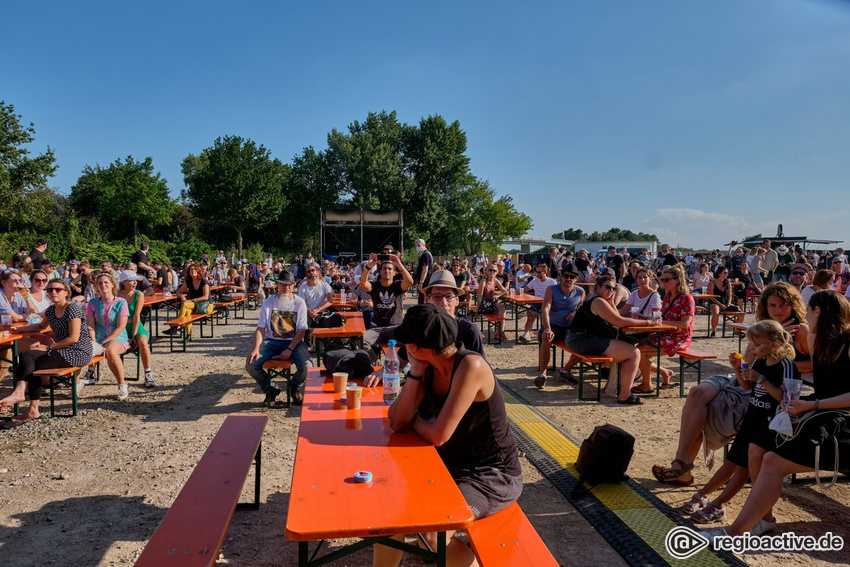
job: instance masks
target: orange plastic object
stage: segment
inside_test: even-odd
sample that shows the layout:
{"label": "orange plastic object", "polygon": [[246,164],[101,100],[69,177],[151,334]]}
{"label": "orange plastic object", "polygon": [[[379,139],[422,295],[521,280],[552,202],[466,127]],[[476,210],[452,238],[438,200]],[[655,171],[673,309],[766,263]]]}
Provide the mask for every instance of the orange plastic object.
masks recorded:
{"label": "orange plastic object", "polygon": [[514,502],[507,508],[489,517],[478,520],[467,530],[468,538],[481,565],[501,567],[511,567],[523,565],[542,567],[559,565],[518,505]]}
{"label": "orange plastic object", "polygon": [[508,295],[503,295],[498,298],[504,301],[504,302],[513,303],[524,305],[533,304],[538,304],[543,302],[543,298],[537,297],[532,293],[526,292],[525,294],[512,296]]}
{"label": "orange plastic object", "polygon": [[345,312],[346,321],[345,325],[341,327],[331,328],[319,328],[313,329],[313,336],[320,339],[329,338],[336,338],[357,337],[365,335],[365,325],[363,321],[362,313],[358,312]]}
{"label": "orange plastic object", "polygon": [[267,422],[267,416],[252,414],[235,414],[228,416],[137,561],[134,565],[155,567],[172,566],[186,567],[197,565],[209,566],[215,564]]}
{"label": "orange plastic object", "polygon": [[[474,517],[434,448],[413,432],[394,433],[390,430],[381,387],[363,388],[361,410],[346,410],[333,391],[332,377],[321,375],[317,367],[308,372],[292,481],[285,534],[290,540],[299,541],[415,533],[464,529],[472,523]],[[371,471],[374,480],[366,484],[355,483],[354,476],[359,471]]]}
{"label": "orange plastic object", "polygon": [[743,355],[741,353],[737,352],[733,355],[734,357],[734,358],[739,360],[743,359]]}

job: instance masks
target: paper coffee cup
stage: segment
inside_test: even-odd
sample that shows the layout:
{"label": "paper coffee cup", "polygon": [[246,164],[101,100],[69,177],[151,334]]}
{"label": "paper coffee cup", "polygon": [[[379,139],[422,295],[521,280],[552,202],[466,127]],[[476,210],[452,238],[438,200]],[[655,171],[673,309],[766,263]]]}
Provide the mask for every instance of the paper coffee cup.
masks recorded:
{"label": "paper coffee cup", "polygon": [[356,384],[347,386],[346,390],[346,394],[348,409],[356,410],[361,408],[362,387],[356,385]]}
{"label": "paper coffee cup", "polygon": [[334,394],[339,394],[345,392],[348,379],[348,373],[333,373]]}

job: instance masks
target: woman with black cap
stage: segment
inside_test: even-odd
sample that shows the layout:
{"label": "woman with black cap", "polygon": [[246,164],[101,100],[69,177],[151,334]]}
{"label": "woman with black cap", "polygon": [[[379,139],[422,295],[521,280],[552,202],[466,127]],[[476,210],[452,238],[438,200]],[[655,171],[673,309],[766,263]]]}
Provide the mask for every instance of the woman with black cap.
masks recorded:
{"label": "woman with black cap", "polygon": [[[406,345],[411,366],[406,382],[399,396],[389,409],[390,426],[395,431],[411,429],[434,445],[473,513],[476,519],[491,515],[514,503],[521,493],[523,482],[515,439],[508,425],[504,401],[492,370],[484,358],[463,348],[456,340],[457,323],[446,310],[430,304],[423,304],[409,309],[402,323],[395,331],[396,340]],[[469,548],[461,541],[451,538],[447,548],[450,563],[474,565],[476,560]],[[397,565],[401,558],[401,551],[378,545],[375,549],[375,565]],[[435,534],[425,534],[425,538],[434,549],[437,538]]]}

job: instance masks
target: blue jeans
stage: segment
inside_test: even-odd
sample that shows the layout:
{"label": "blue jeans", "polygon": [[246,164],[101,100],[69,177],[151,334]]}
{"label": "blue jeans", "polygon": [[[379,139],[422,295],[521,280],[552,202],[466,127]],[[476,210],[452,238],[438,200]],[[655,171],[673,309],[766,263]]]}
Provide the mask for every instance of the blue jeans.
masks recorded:
{"label": "blue jeans", "polygon": [[[265,394],[269,393],[271,377],[262,367],[267,360],[277,356],[289,347],[291,341],[285,340],[265,340],[260,347],[259,358],[251,364],[246,365],[246,370],[255,380]],[[290,394],[303,385],[306,379],[309,356],[309,352],[305,342],[301,340],[291,353],[290,359],[297,368],[290,380]]]}

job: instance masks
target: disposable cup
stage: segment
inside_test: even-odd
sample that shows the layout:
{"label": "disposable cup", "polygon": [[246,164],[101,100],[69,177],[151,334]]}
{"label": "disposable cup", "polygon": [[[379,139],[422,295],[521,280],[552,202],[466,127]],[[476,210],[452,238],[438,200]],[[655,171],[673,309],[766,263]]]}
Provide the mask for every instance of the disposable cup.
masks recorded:
{"label": "disposable cup", "polygon": [[348,373],[333,373],[334,393],[336,394],[340,394],[346,391],[346,386],[348,378]]}
{"label": "disposable cup", "polygon": [[789,378],[784,379],[784,383],[787,394],[787,401],[791,402],[799,400],[801,395],[802,387],[802,380]]}
{"label": "disposable cup", "polygon": [[347,386],[346,390],[346,394],[348,409],[353,410],[359,410],[361,406],[362,387],[355,384]]}

